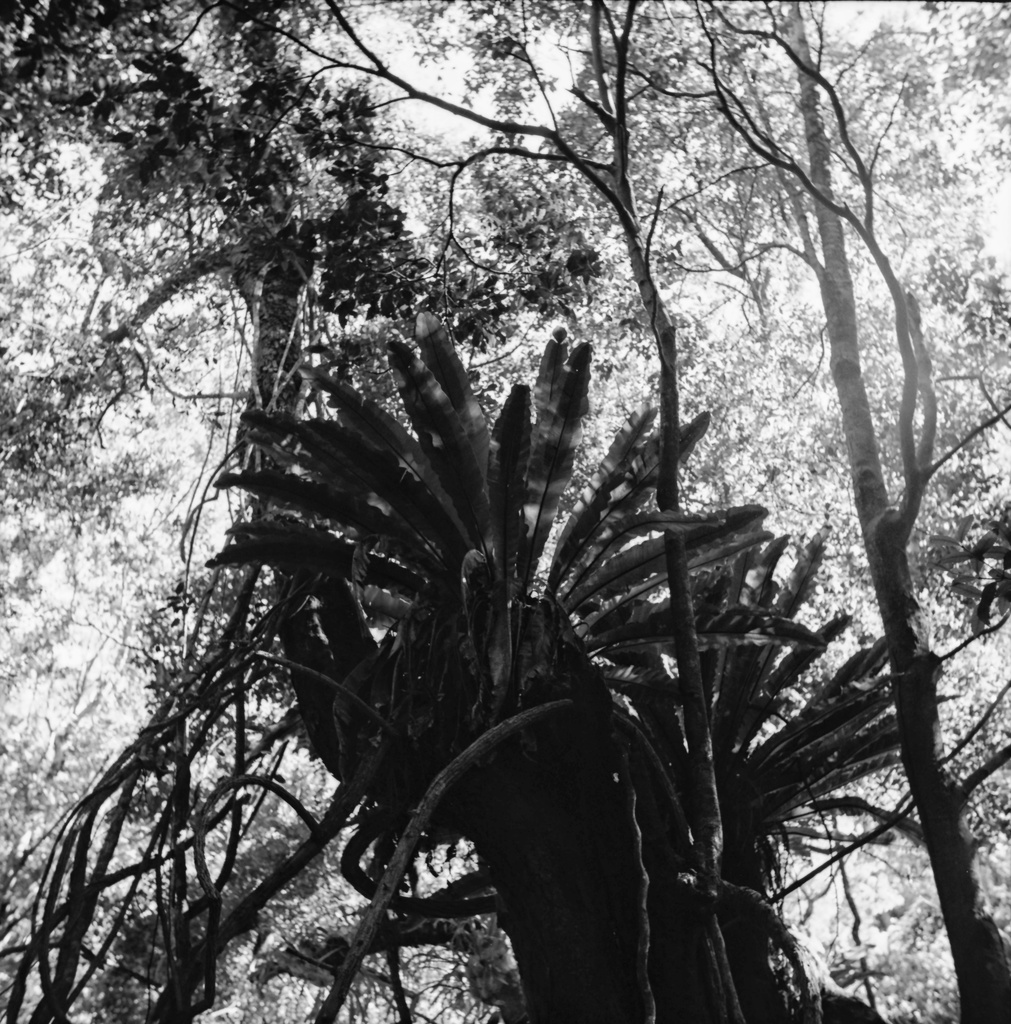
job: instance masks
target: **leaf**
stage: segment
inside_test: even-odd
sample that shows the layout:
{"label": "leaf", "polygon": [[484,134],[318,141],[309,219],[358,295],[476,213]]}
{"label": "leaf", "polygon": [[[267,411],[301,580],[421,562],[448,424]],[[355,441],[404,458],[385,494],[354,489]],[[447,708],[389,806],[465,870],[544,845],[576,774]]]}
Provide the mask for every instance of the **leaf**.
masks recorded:
{"label": "leaf", "polygon": [[806,789],[809,794],[826,791],[824,786],[816,786],[816,780],[844,768],[854,774],[863,774],[879,766],[879,757],[893,752],[897,744],[894,719],[888,712],[890,703],[886,688],[880,687],[870,692],[851,691],[833,700],[811,703],[798,715],[757,748],[748,759],[751,771],[789,778],[793,787]]}
{"label": "leaf", "polygon": [[364,420],[299,422],[286,417],[269,416],[259,411],[243,413],[243,422],[252,427],[250,439],[272,454],[299,465],[318,482],[347,489],[366,497],[374,495],[392,507],[425,538],[426,546],[438,552],[443,563],[452,570],[467,549],[462,526],[456,518],[451,504],[431,470],[417,443],[397,425],[407,443],[403,448],[397,447],[397,434],[358,429]]}
{"label": "leaf", "polygon": [[[228,531],[234,542],[207,563],[209,567],[260,562],[290,571],[300,569],[351,580],[356,544],[337,538],[328,532],[292,522],[272,520],[238,525]],[[405,567],[384,558],[373,555],[369,560],[369,577],[413,591],[419,591],[425,580]]]}
{"label": "leaf", "polygon": [[373,617],[382,616],[394,621],[398,621],[406,616],[413,606],[412,601],[400,595],[393,594],[388,590],[372,585],[365,585],[361,591],[361,604]]}
{"label": "leaf", "polygon": [[[740,733],[749,710],[758,702],[769,711],[777,699],[770,695],[760,698],[764,680],[775,664],[778,652],[772,645],[737,646],[716,664],[708,686],[714,695],[713,712],[714,743],[721,756],[730,756],[743,745]],[[734,568],[732,588],[720,599],[721,608],[741,604],[755,609],[770,610],[786,619],[792,618],[798,606],[791,602],[790,582],[782,589],[776,581],[775,570],[789,542],[789,537],[781,536],[764,547],[743,552]],[[804,558],[800,557],[793,578],[798,586],[804,586]]]}
{"label": "leaf", "polygon": [[485,416],[471,389],[467,373],[446,330],[437,318],[425,311],[416,316],[415,339],[420,346],[422,359],[431,371],[460,418],[472,448],[480,471],[484,476],[488,464],[489,436]]}
{"label": "leaf", "polygon": [[529,388],[518,384],[512,390],[493,429],[489,460],[488,483],[491,512],[491,526],[493,549],[498,578],[507,581],[513,580],[523,524],[523,506],[531,437]]}
{"label": "leaf", "polygon": [[[572,549],[558,553],[553,561],[554,585],[558,592],[563,595],[571,590],[585,573],[574,574],[576,567],[595,559],[597,550],[590,545],[616,521],[638,512],[653,497],[658,477],[660,461],[660,437],[653,436],[634,447],[627,455],[627,469],[619,465],[598,493],[593,513],[580,513],[578,505],[572,516],[589,517],[578,529],[582,536],[577,544],[573,542]],[[709,423],[708,413],[703,413],[681,430],[681,445],[690,444],[692,437],[701,437]],[[615,446],[621,439],[626,425],[616,439]]]}
{"label": "leaf", "polygon": [[[840,636],[850,621],[850,616],[842,614],[837,616],[817,632],[823,643],[822,647],[807,645],[792,649],[769,670],[768,666],[759,674],[754,674],[742,687],[741,701],[718,717],[730,743],[728,749],[748,749],[765,722],[778,704],[780,695],[787,687],[797,684],[832,641]],[[730,690],[730,686],[720,686],[720,694]],[[863,663],[858,655],[856,661],[858,669]]]}
{"label": "leaf", "polygon": [[421,532],[387,503],[378,501],[375,495],[363,497],[347,488],[338,488],[289,473],[267,471],[224,474],[214,483],[217,488],[236,487],[300,511],[328,518],[344,529],[352,530],[361,537],[372,535],[388,537],[397,541],[415,557],[437,569],[441,566],[438,551],[426,550],[428,542]]}
{"label": "leaf", "polygon": [[[700,648],[707,648],[733,644],[770,644],[799,643],[820,649],[824,648],[825,642],[819,635],[792,621],[761,611],[746,607],[736,607],[696,622],[696,627]],[[643,606],[648,612],[633,617],[632,621],[586,640],[587,646],[592,653],[601,654],[631,648],[669,644],[672,636],[671,616],[669,599],[654,605]]]}
{"label": "leaf", "polygon": [[679,442],[678,461],[683,464],[708,430],[711,423],[711,412],[704,411],[695,417],[686,425],[681,426],[679,432]]}
{"label": "leaf", "polygon": [[548,581],[549,589],[556,590],[559,582],[581,550],[584,543],[605,516],[609,508],[614,490],[625,477],[632,459],[641,448],[653,425],[657,412],[656,408],[646,405],[631,414],[614,439],[607,454],[583,491],[560,536],[553,559]]}
{"label": "leaf", "polygon": [[[587,395],[589,380],[590,346],[584,343],[577,348],[559,375],[555,361],[546,351],[541,376],[535,391],[538,416],[527,473],[526,500],[524,510],[526,529],[517,566],[517,575],[524,593],[528,591],[549,534],[562,495],[571,475],[575,452],[581,434],[581,421],[587,410]],[[552,340],[549,349],[560,344]]]}
{"label": "leaf", "polygon": [[465,528],[471,547],[476,547],[487,554],[489,543],[489,522],[490,514],[484,472],[478,465],[476,457],[461,420],[430,369],[401,342],[393,341],[388,344],[389,360],[405,407],[422,447]]}
{"label": "leaf", "polygon": [[655,510],[634,513],[625,517],[611,518],[605,528],[597,532],[593,543],[584,551],[578,571],[567,584],[561,601],[564,607],[575,608],[584,601],[588,586],[593,588],[593,579],[607,561],[624,550],[633,550],[634,546],[630,542],[649,534],[655,537],[668,529],[676,529],[684,534],[686,544],[701,543],[703,538],[712,531],[714,519]]}
{"label": "leaf", "polygon": [[824,558],[826,531],[818,531],[799,553],[797,563],[773,608],[780,614],[793,616],[807,599]]}
{"label": "leaf", "polygon": [[743,569],[746,563],[746,571],[741,572],[736,595],[731,600],[746,604],[766,608],[771,606],[780,588],[775,578],[775,570],[790,540],[786,535],[774,539],[762,549],[753,549],[752,556],[747,561],[742,557],[740,561]]}
{"label": "leaf", "polygon": [[534,408],[536,416],[539,422],[547,409],[552,408],[558,400],[566,363],[567,343],[552,336],[548,341],[542,357],[534,392]]}
{"label": "leaf", "polygon": [[[666,568],[663,536],[658,536],[628,547],[609,557],[602,557],[610,545],[595,544],[593,551],[600,551],[580,574],[578,583],[562,600],[563,606],[572,613],[591,600],[599,602],[618,591],[638,586],[637,593],[642,592],[640,584],[656,575],[666,579]],[[647,513],[646,516],[671,516],[664,529],[676,529],[684,534],[688,557],[689,571],[715,565],[764,540],[769,535],[755,531],[753,527],[764,519],[765,509],[759,506],[743,506],[705,517],[685,517],[669,513]],[[649,589],[656,585],[656,580],[650,580]]]}

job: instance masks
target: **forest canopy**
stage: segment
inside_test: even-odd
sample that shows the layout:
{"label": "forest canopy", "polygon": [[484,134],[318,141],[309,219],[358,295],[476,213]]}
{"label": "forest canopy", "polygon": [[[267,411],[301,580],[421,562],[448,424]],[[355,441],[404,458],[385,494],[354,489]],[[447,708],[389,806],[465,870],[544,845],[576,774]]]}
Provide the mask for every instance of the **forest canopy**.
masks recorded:
{"label": "forest canopy", "polygon": [[0,29],[0,695],[0,766],[7,807],[0,829],[0,1002],[5,1021],[482,1021],[979,1022],[1011,1021],[1011,730],[1006,619],[1011,611],[1011,7],[968,3],[718,3],[675,0],[169,0],[16,1]]}

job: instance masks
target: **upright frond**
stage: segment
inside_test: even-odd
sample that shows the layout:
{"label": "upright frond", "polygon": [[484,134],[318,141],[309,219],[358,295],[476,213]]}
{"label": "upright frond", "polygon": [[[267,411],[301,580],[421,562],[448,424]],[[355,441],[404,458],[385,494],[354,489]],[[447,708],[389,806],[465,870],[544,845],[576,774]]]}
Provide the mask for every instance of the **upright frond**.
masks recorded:
{"label": "upright frond", "polygon": [[391,341],[388,346],[389,360],[405,407],[422,447],[465,528],[470,545],[488,555],[490,518],[484,471],[478,464],[477,458],[460,417],[430,369],[400,341]]}
{"label": "upright frond", "polygon": [[419,345],[423,362],[431,371],[460,418],[474,453],[476,462],[482,475],[486,473],[490,439],[485,415],[472,391],[466,371],[446,330],[439,320],[431,314],[423,312],[418,314],[415,330],[415,339]]}
{"label": "upright frond", "polygon": [[581,433],[581,424],[588,407],[587,396],[589,380],[590,347],[586,344],[578,346],[560,372],[555,358],[549,359],[549,354],[559,343],[551,341],[542,364],[542,374],[535,391],[537,414],[527,475],[525,514],[526,528],[516,574],[524,590],[529,590],[558,508],[559,501],[570,479],[576,449]]}
{"label": "upright frond", "polygon": [[494,558],[498,576],[507,582],[514,579],[522,531],[524,527],[523,511],[525,496],[525,482],[530,451],[531,432],[530,415],[530,392],[528,387],[518,384],[512,390],[492,431],[488,478]]}
{"label": "upright frond", "polygon": [[592,530],[597,527],[609,508],[614,490],[627,474],[632,460],[648,438],[657,414],[656,407],[644,406],[628,417],[590,481],[585,487],[560,536],[549,575],[549,588],[554,589]]}

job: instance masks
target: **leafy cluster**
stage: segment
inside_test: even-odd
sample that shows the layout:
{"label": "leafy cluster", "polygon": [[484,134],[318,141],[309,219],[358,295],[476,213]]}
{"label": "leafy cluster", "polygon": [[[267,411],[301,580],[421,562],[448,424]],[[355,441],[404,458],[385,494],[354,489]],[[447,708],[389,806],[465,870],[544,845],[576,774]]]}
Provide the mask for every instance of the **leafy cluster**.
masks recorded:
{"label": "leafy cluster", "polygon": [[[937,563],[953,577],[952,591],[973,603],[971,626],[974,635],[1003,624],[1011,610],[1011,519],[1006,511],[1000,518],[986,522],[982,534],[971,544],[968,537],[977,520],[972,516],[963,517],[957,525],[954,534],[936,534],[930,538],[937,551]],[[999,619],[998,623],[993,622],[995,610]]]}
{"label": "leafy cluster", "polygon": [[[750,505],[701,516],[651,508],[662,454],[648,406],[630,415],[593,476],[556,530],[586,408],[590,346],[568,349],[560,332],[548,342],[534,389],[515,385],[491,430],[445,329],[426,313],[416,324],[420,356],[400,341],[389,342],[389,359],[412,430],[359,393],[315,370],[309,380],[326,395],[333,416],[304,421],[247,412],[249,434],[273,468],[226,475],[218,485],[243,488],[261,498],[255,518],[232,528],[233,541],[215,564],[263,561],[291,572],[305,593],[308,572],[340,581],[314,585],[316,608],[331,650],[323,663],[338,689],[298,684],[299,664],[310,660],[310,642],[288,649],[304,718],[336,720],[337,744],[318,731],[314,743],[332,771],[345,777],[383,728],[401,735],[401,769],[379,802],[405,806],[447,758],[497,721],[548,700],[587,693],[602,681],[612,692],[613,716],[646,735],[681,795],[688,792],[688,757],[680,726],[678,683],[670,668],[671,618],[664,553],[664,533],[681,532],[688,552],[722,799],[744,882],[763,885],[755,860],[758,841],[817,808],[820,800],[895,759],[895,736],[886,687],[877,682],[886,660],[880,644],[860,652],[817,687],[804,686],[818,658],[849,621],[841,615],[816,632],[795,621],[822,559],[823,537],[814,537],[783,584],[774,578],[787,538],[763,547],[762,508]],[[681,456],[686,457],[707,426],[705,414],[682,429]],[[378,642],[360,626],[365,622],[388,629]],[[362,640],[348,659],[349,636]]]}

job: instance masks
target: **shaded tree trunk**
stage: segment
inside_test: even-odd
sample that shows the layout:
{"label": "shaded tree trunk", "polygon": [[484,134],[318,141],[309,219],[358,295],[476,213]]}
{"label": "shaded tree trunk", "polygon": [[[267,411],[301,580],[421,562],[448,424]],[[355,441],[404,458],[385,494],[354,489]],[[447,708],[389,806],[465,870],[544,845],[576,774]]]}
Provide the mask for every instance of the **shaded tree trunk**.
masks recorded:
{"label": "shaded tree trunk", "polygon": [[647,953],[640,912],[642,868],[638,862],[618,742],[611,734],[609,701],[541,724],[530,738],[505,745],[491,763],[473,770],[450,794],[444,811],[447,823],[467,835],[488,863],[503,905],[500,918],[513,943],[532,1022],[579,1021],[588,1024],[641,1024],[649,997],[655,1002],[656,1022],[721,1020],[713,999],[706,935],[706,917],[694,892],[678,878],[687,862],[674,856],[667,823],[648,793],[638,792],[636,823],[642,835],[642,858],[649,880],[647,900],[649,928],[647,997],[642,968]]}

